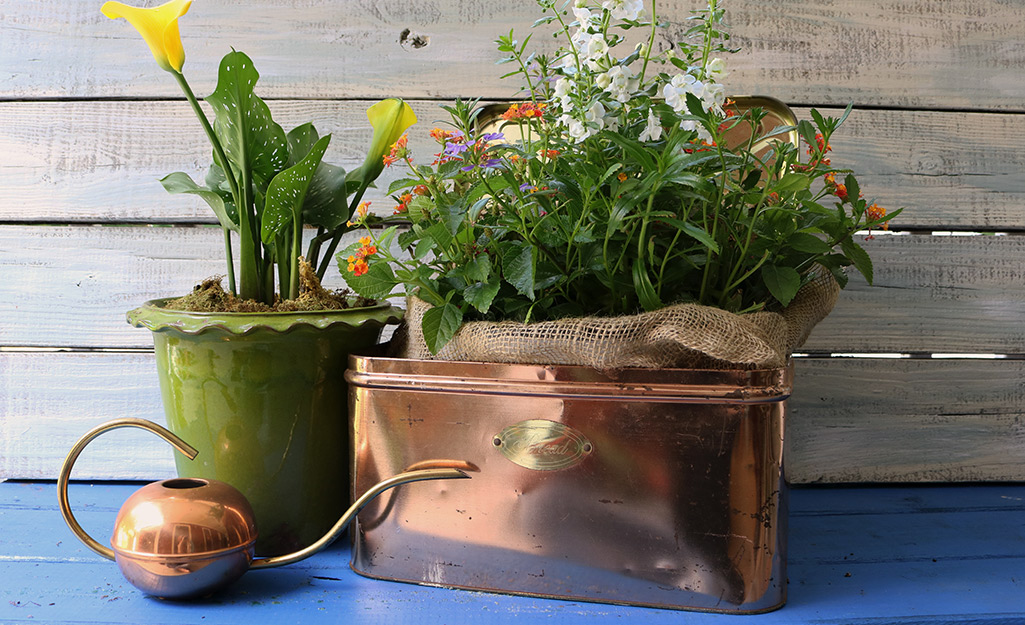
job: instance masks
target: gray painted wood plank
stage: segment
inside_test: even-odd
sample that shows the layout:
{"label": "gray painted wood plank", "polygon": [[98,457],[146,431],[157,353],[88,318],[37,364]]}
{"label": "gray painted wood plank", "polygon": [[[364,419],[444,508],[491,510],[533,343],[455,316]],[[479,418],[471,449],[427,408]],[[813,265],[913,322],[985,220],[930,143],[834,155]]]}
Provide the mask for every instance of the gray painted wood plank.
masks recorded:
{"label": "gray painted wood plank", "polygon": [[871,240],[857,240],[872,256],[875,279],[872,287],[855,271],[849,268],[850,282],[832,313],[814,329],[803,349],[839,352],[912,352],[1025,353],[1025,236],[940,236],[918,235],[894,236],[880,235]]}
{"label": "gray painted wood plank", "polygon": [[[77,440],[94,426],[114,418],[135,417],[165,424],[154,358],[152,353],[85,353],[63,352],[19,353],[0,352],[0,478],[56,479],[65,456]],[[72,478],[155,479],[174,476],[173,449],[152,434],[133,430],[120,430],[95,440],[76,463]]]}
{"label": "gray painted wood plank", "polygon": [[[146,334],[125,324],[123,313],[147,300],[186,292],[205,277],[224,272],[221,232],[215,227],[0,226],[0,346],[146,347],[152,344]],[[970,352],[1025,353],[1025,236],[977,236],[881,235],[862,243],[874,258],[876,282],[871,288],[855,274],[834,311],[815,330],[803,349],[842,352]],[[342,287],[340,275],[332,268],[325,283]]]}
{"label": "gray painted wood plank", "polygon": [[[799,359],[788,425],[788,474],[793,483],[993,481],[1025,479],[1025,361],[840,359]],[[131,416],[164,422],[153,356],[147,353],[0,352],[0,478],[53,478],[74,441],[92,427],[108,419]],[[97,439],[76,464],[76,478],[155,479],[173,475],[172,450],[149,433],[124,431]]]}
{"label": "gray painted wood plank", "polygon": [[[1025,60],[1025,6],[998,0],[863,1],[839,4],[828,0],[772,1],[740,0],[728,4],[728,21],[741,52],[732,61],[731,91],[738,93],[777,93],[783,100],[827,104],[857,103],[906,107],[1022,110],[1025,83],[1019,79]],[[495,3],[488,0],[443,0],[425,3],[390,0],[374,2],[249,2],[241,15],[236,1],[212,0],[193,6],[181,25],[187,59],[185,68],[200,94],[211,90],[218,60],[231,46],[248,53],[261,71],[267,95],[275,97],[342,98],[396,95],[408,97],[512,96],[518,85],[497,80],[495,38],[515,27],[521,39],[538,14],[532,2]],[[176,86],[153,62],[137,35],[124,23],[107,20],[92,0],[3,0],[0,9],[0,97],[176,97]],[[662,3],[662,12],[674,25],[658,42],[664,46],[683,31],[687,15],[703,3]]]}
{"label": "gray painted wood plank", "polygon": [[788,473],[799,483],[899,482],[1018,481],[1025,477],[1025,362],[1018,360],[905,360],[836,358],[798,360],[787,435],[790,446]]}
{"label": "gray painted wood plank", "polygon": [[[208,206],[196,197],[166,194],[158,180],[173,171],[183,171],[201,182],[211,161],[209,142],[186,102],[76,102],[0,103],[0,169],[5,177],[0,189],[0,221],[88,222],[95,221],[162,222],[217,222]],[[268,103],[276,120],[286,131],[311,120],[321,135],[333,135],[325,160],[350,170],[362,163],[373,132],[365,113],[372,100],[350,102],[276,101]],[[435,148],[426,135],[441,112],[435,102],[412,102],[420,120],[411,147],[418,156],[428,159]],[[390,213],[394,203],[384,198],[390,180],[406,175],[397,167],[387,169],[367,196],[376,210]]]}
{"label": "gray painted wood plank", "polygon": [[[209,146],[185,102],[102,102],[0,103],[0,166],[5,182],[0,187],[0,221],[85,222],[98,221],[173,222],[213,221],[212,212],[198,198],[167,195],[157,180],[172,171],[184,171],[201,180],[209,161]],[[975,229],[994,230],[1025,227],[1025,154],[1019,149],[1020,137],[1025,136],[1025,115],[871,110],[855,111],[833,141],[833,164],[858,171],[865,194],[891,209],[902,206],[907,208],[893,228]],[[371,135],[364,111],[372,101],[331,102],[317,101],[273,101],[270,108],[286,130],[311,119],[322,134],[334,135],[326,160],[350,169],[361,163]],[[417,162],[429,162],[437,147],[426,135],[443,113],[435,102],[419,100],[412,103],[421,121],[411,130],[411,147]],[[383,196],[390,180],[406,175],[401,165],[387,170],[370,198],[376,211],[390,212],[394,203]],[[823,114],[839,116],[839,109],[823,109]],[[808,109],[796,109],[801,118],[808,118]]]}
{"label": "gray painted wood plank", "polygon": [[[0,346],[152,347],[148,332],[130,327],[125,321],[125,313],[150,299],[185,294],[205,278],[225,273],[223,238],[219,227],[9,226],[0,226],[0,325]],[[330,288],[345,287],[337,268],[331,268],[325,277],[324,285]],[[343,239],[342,248],[360,235],[354,232]],[[237,239],[234,248],[238,252]]]}

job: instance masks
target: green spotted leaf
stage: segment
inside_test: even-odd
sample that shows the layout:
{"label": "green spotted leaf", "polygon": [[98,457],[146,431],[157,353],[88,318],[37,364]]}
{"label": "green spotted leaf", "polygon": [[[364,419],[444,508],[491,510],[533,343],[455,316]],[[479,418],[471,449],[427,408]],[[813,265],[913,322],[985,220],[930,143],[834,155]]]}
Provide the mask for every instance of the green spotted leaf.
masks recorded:
{"label": "green spotted leaf", "polygon": [[214,130],[236,175],[246,168],[252,172],[255,181],[268,181],[289,164],[288,142],[284,131],[272,118],[266,103],[255,94],[254,89],[259,76],[251,59],[242,52],[232,51],[223,58],[220,65],[216,90],[206,99],[215,112]]}
{"label": "green spotted leaf", "polygon": [[331,136],[327,135],[319,140],[305,157],[295,165],[279,173],[270,183],[266,198],[261,227],[261,237],[264,243],[270,244],[288,226],[301,218],[301,213],[306,194],[329,143]]}

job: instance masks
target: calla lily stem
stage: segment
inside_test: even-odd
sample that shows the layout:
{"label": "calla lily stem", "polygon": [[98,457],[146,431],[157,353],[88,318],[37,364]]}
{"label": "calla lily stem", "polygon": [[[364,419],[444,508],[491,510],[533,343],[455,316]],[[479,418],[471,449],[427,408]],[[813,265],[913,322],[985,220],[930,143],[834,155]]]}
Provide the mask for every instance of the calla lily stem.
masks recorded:
{"label": "calla lily stem", "polygon": [[[228,164],[228,160],[218,139],[205,113],[200,106],[198,100],[184,76],[181,72],[171,72],[174,76],[198,118],[213,147],[214,155],[218,166],[222,169],[229,184],[241,222],[245,221],[242,217],[245,207],[240,196],[237,183]],[[232,294],[237,294],[232,249],[229,228],[222,223],[225,237],[225,246],[229,287]],[[245,238],[244,232],[242,238]]]}

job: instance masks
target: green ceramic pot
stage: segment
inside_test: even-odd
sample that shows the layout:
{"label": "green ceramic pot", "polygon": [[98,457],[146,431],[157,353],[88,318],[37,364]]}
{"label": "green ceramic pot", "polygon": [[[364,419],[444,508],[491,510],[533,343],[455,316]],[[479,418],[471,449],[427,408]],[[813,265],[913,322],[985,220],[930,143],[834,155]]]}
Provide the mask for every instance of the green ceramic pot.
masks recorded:
{"label": "green ceramic pot", "polygon": [[335,311],[283,313],[195,313],[164,309],[165,300],[153,300],[127,314],[129,323],[152,330],[167,426],[201,453],[192,461],[176,453],[178,476],[214,479],[227,482],[245,494],[254,509],[258,531],[257,556],[282,555],[310,545],[327,532],[348,506],[349,486],[347,388],[343,377],[349,354],[377,344],[383,326],[400,321],[402,311],[388,305]]}

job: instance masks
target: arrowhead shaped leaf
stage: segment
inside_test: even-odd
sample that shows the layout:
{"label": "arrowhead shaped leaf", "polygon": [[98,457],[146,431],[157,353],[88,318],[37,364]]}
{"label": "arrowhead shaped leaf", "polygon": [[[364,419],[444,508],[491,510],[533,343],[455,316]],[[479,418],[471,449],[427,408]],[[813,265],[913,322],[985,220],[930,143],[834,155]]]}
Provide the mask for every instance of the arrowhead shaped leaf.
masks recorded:
{"label": "arrowhead shaped leaf", "polygon": [[306,223],[324,228],[328,231],[332,231],[344,224],[351,218],[348,203],[348,196],[352,186],[346,182],[346,171],[342,168],[325,162],[321,162],[314,175],[306,196],[303,208],[303,218]]}
{"label": "arrowhead shaped leaf", "polygon": [[251,60],[243,53],[234,51],[225,55],[220,64],[217,88],[206,100],[213,107],[215,114],[214,130],[237,177],[246,169],[251,171],[255,180],[270,180],[288,164],[288,146],[286,136],[282,128],[273,121],[268,107],[253,91],[259,76]]}
{"label": "arrowhead shaped leaf", "polygon": [[312,123],[305,123],[289,131],[286,136],[289,156],[288,162],[288,166],[293,166],[305,157],[310,151],[319,139],[319,135]]}
{"label": "arrowhead shaped leaf", "polygon": [[222,227],[226,228],[238,232],[238,216],[236,208],[233,202],[227,201],[217,192],[206,187],[200,186],[192,180],[190,176],[182,172],[175,172],[164,177],[160,182],[167,191],[174,194],[183,193],[192,194],[201,198],[211,207]]}
{"label": "arrowhead shaped leaf", "polygon": [[279,173],[270,183],[266,197],[261,226],[261,240],[269,245],[282,231],[287,225],[301,219],[301,212],[305,196],[330,141],[330,134],[316,142],[310,152],[297,164]]}

